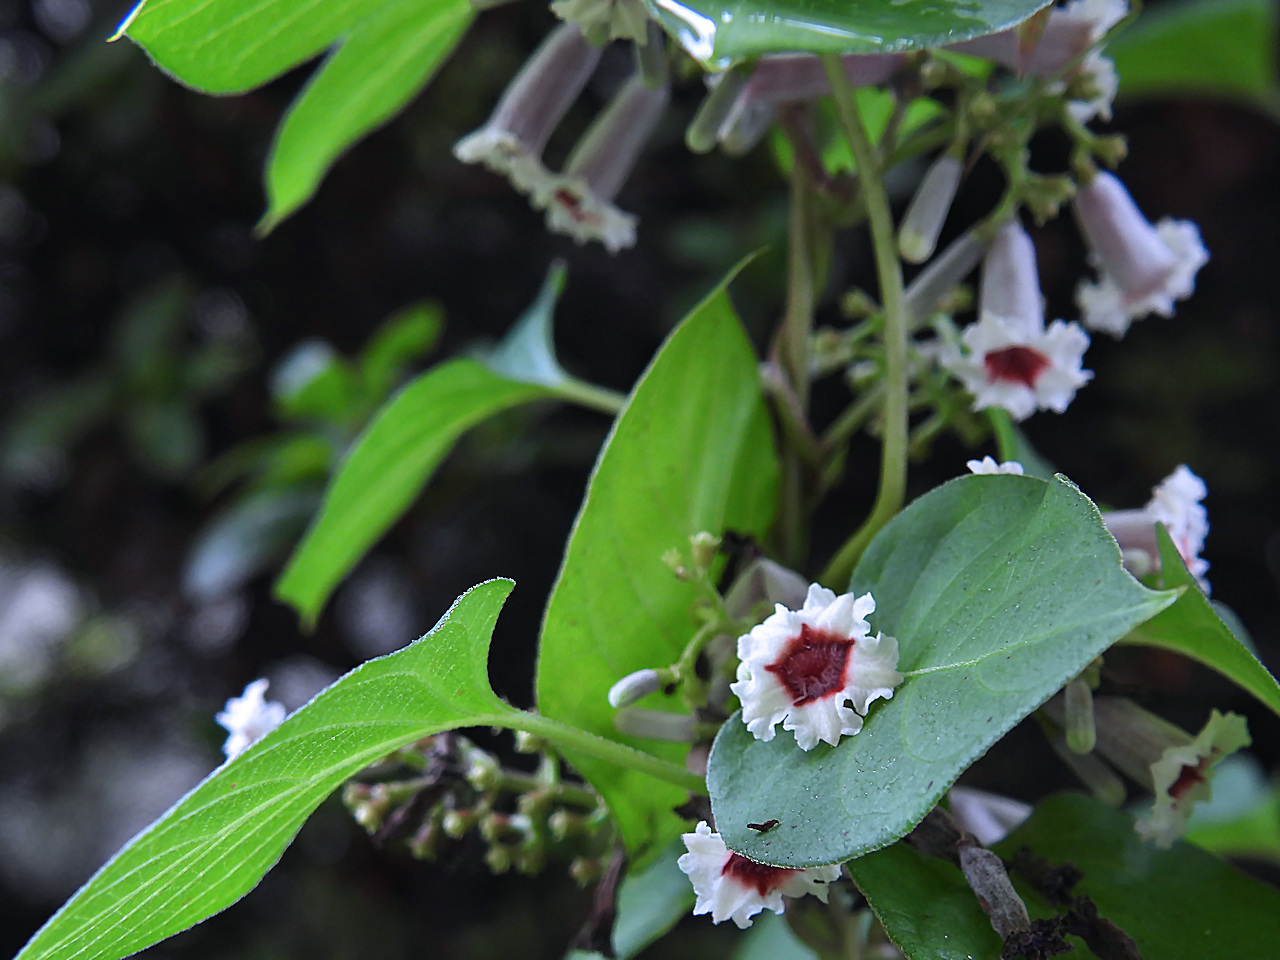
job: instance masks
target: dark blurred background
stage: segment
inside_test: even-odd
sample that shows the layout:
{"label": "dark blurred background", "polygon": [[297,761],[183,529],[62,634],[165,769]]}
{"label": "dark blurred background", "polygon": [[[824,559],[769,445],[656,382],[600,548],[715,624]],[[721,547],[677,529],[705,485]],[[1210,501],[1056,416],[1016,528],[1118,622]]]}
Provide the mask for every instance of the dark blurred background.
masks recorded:
{"label": "dark blurred background", "polygon": [[[539,217],[497,177],[454,161],[450,146],[477,125],[553,19],[538,3],[486,12],[434,83],[400,118],[359,145],[333,168],[316,199],[263,240],[252,231],[264,208],[260,173],[276,122],[310,71],[305,67],[258,91],[230,99],[198,95],[165,78],[132,43],[103,43],[129,5],[111,0],[0,0],[0,904],[0,952],[15,950],[95,867],[218,763],[222,734],[212,715],[256,676],[272,678],[271,695],[293,709],[347,668],[417,638],[468,586],[500,574],[518,581],[495,638],[492,673],[502,695],[527,705],[539,617],[607,419],[588,412],[540,408],[503,417],[463,442],[417,505],[340,589],[312,635],[269,592],[289,537],[242,542],[245,555],[222,579],[192,575],[193,550],[237,503],[236,485],[216,481],[230,450],[283,429],[272,403],[272,372],[306,340],[353,358],[391,312],[424,299],[441,305],[444,355],[503,333],[534,297],[553,258],[566,259],[570,278],[557,317],[557,344],[572,373],[626,391],[674,322],[743,254],[772,245],[735,286],[736,301],[759,344],[780,307],[786,192],[767,147],[740,161],[687,155],[681,137],[699,94],[687,83],[620,202],[641,216],[639,247],[616,257],[545,234]],[[1120,102],[1113,125],[1131,140],[1121,174],[1148,215],[1195,219],[1213,257],[1175,318],[1142,320],[1122,343],[1099,336],[1086,359],[1097,375],[1066,415],[1035,417],[1026,428],[1039,450],[1102,504],[1134,508],[1182,461],[1208,481],[1213,596],[1236,611],[1271,668],[1280,667],[1280,348],[1280,128],[1250,108],[1208,101]],[[478,862],[444,869],[375,846],[330,800],[259,889],[231,911],[147,953],[154,957],[556,957],[588,911],[589,897],[553,870],[543,882],[490,877]],[[1123,664],[1161,689],[1174,717],[1196,726],[1211,704],[1247,713],[1262,764],[1275,769],[1278,723],[1225,683],[1171,656],[1146,656]],[[1067,217],[1036,232],[1050,316],[1072,316],[1071,291],[1085,264],[1077,235]],[[551,150],[557,160],[631,65],[623,48],[613,49]],[[974,774],[985,785],[1024,792],[1026,755],[1046,752],[1021,730]],[[842,238],[822,319],[835,324],[840,290],[873,285],[861,240]],[[913,475],[914,494],[961,471],[971,451],[945,438]],[[863,510],[873,494],[876,448],[858,445],[839,503]],[[986,212],[1001,185],[980,167],[951,220],[951,234]],[[724,954],[728,941],[697,923],[665,955]],[[857,515],[832,512],[814,549],[815,571]],[[284,534],[318,489],[301,484]]]}

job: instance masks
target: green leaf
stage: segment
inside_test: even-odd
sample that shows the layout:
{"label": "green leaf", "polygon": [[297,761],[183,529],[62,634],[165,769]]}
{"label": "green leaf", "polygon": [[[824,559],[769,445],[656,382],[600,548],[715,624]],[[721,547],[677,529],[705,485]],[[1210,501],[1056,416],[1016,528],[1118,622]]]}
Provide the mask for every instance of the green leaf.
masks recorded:
{"label": "green leaf", "polygon": [[[1159,850],[1136,835],[1132,818],[1082,795],[1066,794],[1045,799],[1026,823],[994,848],[1006,860],[1025,847],[1059,867],[1069,862],[1085,874],[1072,893],[1089,896],[1102,914],[1134,938],[1141,956],[1150,960],[1221,960],[1273,956],[1280,931],[1280,891],[1240,873],[1211,854],[1181,840],[1168,850]],[[1001,944],[958,868],[899,843],[849,863],[848,870],[894,942],[912,960],[963,960],[999,957]],[[1033,917],[1053,916],[1054,911],[1037,897],[1015,872],[1012,876]]]}
{"label": "green leaf", "polygon": [[554,312],[565,283],[566,267],[562,260],[556,260],[551,266],[537,298],[501,341],[483,357],[488,366],[496,372],[509,379],[538,384],[553,388],[561,387],[569,378],[559,363],[554,349],[553,334]]}
{"label": "green leaf", "polygon": [[819,955],[797,937],[784,916],[765,911],[755,917],[750,928],[741,939],[739,947],[733,953],[732,960],[820,960]]}
{"label": "green leaf", "polygon": [[351,418],[358,402],[359,385],[349,363],[326,341],[310,337],[296,344],[274,369],[271,379],[271,391],[277,417],[288,421],[311,420],[325,423],[344,424]]}
{"label": "green leaf", "polygon": [[[880,848],[907,833],[972,762],[1115,641],[1174,601],[1176,594],[1146,590],[1122,569],[1119,552],[1093,504],[1068,481],[1002,475],[959,477],[914,502],[875,538],[853,574],[853,593],[872,592],[877,604],[871,627],[899,639],[901,671],[909,675],[889,702],[876,702],[862,731],[833,748],[823,744],[803,752],[786,731],[769,742],[755,741],[736,714],[721,730],[711,752],[708,780],[717,826],[729,847],[758,861],[793,867],[839,862]],[[746,825],[777,818],[777,828],[761,836]]]}
{"label": "green leaf", "polygon": [[1280,683],[1223,622],[1196,583],[1164,527],[1157,527],[1164,587],[1182,589],[1181,595],[1173,605],[1136,629],[1126,638],[1126,642],[1159,647],[1177,652],[1203,663],[1226,676],[1275,712],[1280,715]]}
{"label": "green leaf", "polygon": [[1002,943],[957,867],[943,860],[925,856],[902,841],[849,862],[846,867],[855,884],[866,898],[889,937],[910,960],[993,960],[1001,955]]}
{"label": "green leaf", "polygon": [[645,0],[651,11],[693,57],[717,69],[738,60],[769,53],[791,52],[872,53],[900,51],[941,45],[995,32],[1014,26],[1048,4],[1048,0],[932,0],[925,4],[909,0],[779,0]]}
{"label": "green leaf", "polygon": [[331,164],[352,144],[396,115],[428,82],[456,46],[477,12],[467,0],[401,0],[383,5],[374,14],[359,22],[316,72],[290,108],[277,133],[267,162],[266,183],[269,206],[257,230],[265,233],[310,199]]}
{"label": "green leaf", "polygon": [[1277,56],[1275,38],[1279,14],[1274,0],[1185,0],[1144,11],[1135,23],[1107,43],[1106,52],[1115,62],[1120,79],[1120,96],[1192,96],[1226,98],[1268,108],[1274,114],[1280,107],[1280,86],[1277,82]]}
{"label": "green leaf", "polygon": [[143,949],[222,910],[247,893],[276,862],[309,813],[345,779],[388,752],[432,733],[461,726],[502,725],[525,715],[502,702],[489,688],[486,663],[488,646],[497,617],[513,583],[495,579],[466,592],[424,638],[397,652],[367,663],[348,673],[233,761],[224,764],[101,868],[22,950],[19,960],[114,960]]}
{"label": "green leaf", "polygon": [[374,417],[354,444],[327,490],[321,510],[275,588],[276,596],[294,606],[307,623],[313,624],[336,585],[411,504],[457,439],[471,427],[503,410],[549,396],[542,386],[510,382],[471,359],[454,359],[425,372],[392,397]]}
{"label": "green leaf", "polygon": [[385,320],[362,351],[358,363],[366,392],[379,402],[396,386],[408,366],[430,352],[438,342],[443,326],[442,308],[436,303],[423,302],[414,304],[397,311]]}
{"label": "green leaf", "polygon": [[[690,535],[731,530],[760,537],[768,530],[775,509],[778,467],[758,378],[756,357],[729,302],[725,281],[676,328],[636,387],[596,464],[545,618],[538,661],[537,692],[541,713],[608,737],[620,739],[673,762],[682,763],[687,747],[619,736],[606,695],[613,682],[636,669],[672,664],[693,634],[690,610],[699,593],[694,584],[678,581],[660,559],[669,549],[687,549]],[[606,798],[633,859],[660,849],[686,826],[671,810],[686,799],[685,793],[640,774],[569,752],[568,757]],[[674,700],[657,706],[680,711]]]}
{"label": "green leaf", "polygon": [[[1161,850],[1137,836],[1131,817],[1083,795],[1065,794],[1047,798],[1025,824],[994,848],[1007,859],[1026,846],[1058,867],[1069,862],[1085,874],[1074,893],[1090,896],[1102,914],[1125,930],[1135,941],[1142,956],[1151,960],[1210,960],[1274,956],[1280,937],[1280,890],[1245,875],[1192,844],[1178,840],[1170,850]],[[1037,898],[1026,895],[1029,907],[1035,907]]]}

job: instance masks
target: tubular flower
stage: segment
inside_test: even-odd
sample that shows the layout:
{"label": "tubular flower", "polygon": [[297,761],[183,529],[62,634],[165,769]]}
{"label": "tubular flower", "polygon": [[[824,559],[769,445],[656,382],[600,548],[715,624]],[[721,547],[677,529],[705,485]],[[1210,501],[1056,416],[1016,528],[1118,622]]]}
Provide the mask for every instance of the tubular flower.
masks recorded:
{"label": "tubular flower", "polygon": [[612,201],[630,174],[642,149],[665,112],[669,101],[667,86],[649,87],[638,74],[630,78],[585,134],[570,156],[564,174],[552,180],[534,198],[535,204],[546,209],[548,229],[571,236],[579,244],[592,240],[600,241],[611,254],[635,244],[636,217],[619,210]]}
{"label": "tubular flower", "polygon": [[1074,0],[1052,10],[1039,40],[1028,61],[1022,51],[1017,29],[1012,28],[996,33],[949,45],[948,49],[993,60],[1009,68],[1037,77],[1052,77],[1070,68],[1074,62],[1100,41],[1129,11],[1127,0]]}
{"label": "tubular flower", "polygon": [[1015,220],[1001,227],[984,260],[978,320],[965,329],[961,339],[968,351],[963,355],[955,345],[944,346],[938,360],[955,375],[974,396],[974,410],[996,405],[1007,410],[1015,419],[1022,420],[1040,408],[1063,412],[1079,390],[1093,375],[1080,367],[1090,338],[1077,324],[1055,321],[1046,328],[1032,240]]}
{"label": "tubular flower", "polygon": [[898,648],[896,638],[871,634],[866,617],[876,609],[871,593],[855,599],[852,593],[836,596],[833,591],[813,583],[799,612],[778,604],[773,614],[738,640],[738,680],[729,687],[742,703],[742,720],[755,738],[768,742],[774,737],[776,724],[783,721],[783,729],[794,732],[798,745],[807,752],[820,741],[836,746],[841,736],[858,734],[872,702],[878,698],[890,698],[903,677],[897,670]]}
{"label": "tubular flower", "polygon": [[714,924],[730,918],[741,929],[751,926],[753,917],[766,908],[780,915],[786,909],[782,897],[799,897],[811,893],[826,903],[830,884],[840,877],[840,865],[822,866],[804,869],[781,868],[761,864],[729,851],[718,833],[713,833],[703,820],[693,833],[685,833],[682,837],[688,852],[679,857],[678,866],[690,879],[696,895],[693,915],[711,914]]}
{"label": "tubular flower", "polygon": [[1194,803],[1211,798],[1209,781],[1212,769],[1220,760],[1251,743],[1245,719],[1233,713],[1224,715],[1214,710],[1205,726],[1191,743],[1167,748],[1150,768],[1155,798],[1150,816],[1139,820],[1136,825],[1137,833],[1162,848],[1168,848],[1176,838],[1185,834]]}
{"label": "tubular flower", "polygon": [[227,700],[223,711],[215,715],[215,721],[230,733],[222,748],[228,759],[233,759],[242,753],[253,743],[280,725],[286,716],[285,707],[278,702],[265,700],[265,693],[269,685],[269,680],[262,678],[248,684],[240,697]]}
{"label": "tubular flower", "polygon": [[1191,221],[1163,218],[1154,226],[1145,218],[1122,183],[1110,173],[1100,172],[1076,194],[1075,207],[1078,222],[1091,249],[1090,260],[1101,275],[1097,283],[1082,282],[1075,293],[1085,326],[1122,337],[1132,321],[1153,313],[1167,317],[1173,314],[1175,300],[1184,299],[1193,292],[1196,272],[1209,260],[1196,226]]}
{"label": "tubular flower", "polygon": [[565,22],[551,33],[508,86],[487,123],[483,127],[460,140],[454,147],[454,156],[466,163],[482,163],[491,170],[505,176],[520,192],[537,194],[546,190],[552,177],[541,161],[541,153],[554,130],[585,85],[596,66],[602,51],[588,43],[576,25]]}
{"label": "tubular flower", "polygon": [[1180,465],[1154,489],[1152,498],[1142,510],[1109,511],[1102,516],[1109,530],[1119,544],[1127,568],[1136,576],[1143,576],[1159,567],[1159,554],[1154,524],[1163,522],[1188,569],[1207,593],[1208,584],[1204,577],[1210,564],[1200,557],[1209,528],[1207,511],[1201,502],[1207,494],[1207,488],[1202,479],[1184,465]]}

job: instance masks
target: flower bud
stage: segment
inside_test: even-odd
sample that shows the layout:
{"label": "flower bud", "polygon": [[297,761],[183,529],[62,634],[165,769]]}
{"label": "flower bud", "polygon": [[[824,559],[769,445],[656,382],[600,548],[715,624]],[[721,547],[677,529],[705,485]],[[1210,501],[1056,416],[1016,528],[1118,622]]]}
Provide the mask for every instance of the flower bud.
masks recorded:
{"label": "flower bud", "polygon": [[946,153],[937,159],[926,172],[904,216],[899,230],[898,245],[902,258],[911,263],[920,263],[932,256],[941,230],[956,194],[962,171],[960,159]]}
{"label": "flower bud", "polygon": [[958,824],[985,845],[995,844],[1028,818],[1033,810],[1030,806],[1010,798],[963,786],[953,786],[949,792],[948,799],[951,814]]}
{"label": "flower bud", "polygon": [[508,86],[486,124],[457,143],[454,148],[455,157],[466,163],[482,163],[491,170],[507,177],[518,190],[528,193],[546,189],[550,176],[540,159],[547,141],[585,85],[597,65],[601,51],[587,42],[576,25],[566,22],[551,32]]}
{"label": "flower bud", "polygon": [[738,104],[739,96],[747,84],[748,76],[743,69],[731,69],[719,74],[707,76],[708,91],[705,95],[686,131],[685,144],[691,152],[701,154],[709,152],[716,144],[720,130]]}
{"label": "flower bud", "polygon": [[766,604],[771,608],[778,603],[789,609],[798,609],[804,604],[810,583],[799,574],[766,558],[758,558],[750,562],[734,582],[725,596],[725,610],[730,617],[741,620],[750,618],[759,605]]}
{"label": "flower bud", "polygon": [[1077,754],[1087,754],[1092,752],[1096,744],[1096,736],[1092,700],[1092,692],[1088,684],[1080,679],[1076,679],[1067,684],[1063,692],[1065,731],[1065,741],[1068,749]]}
{"label": "flower bud", "polygon": [[630,706],[652,693],[659,691],[670,681],[655,669],[647,668],[629,674],[618,681],[609,689],[608,698],[610,705],[616,709]]}
{"label": "flower bud", "polygon": [[1143,215],[1122,183],[1110,173],[1098,172],[1077,191],[1074,210],[1079,224],[1091,249],[1090,259],[1101,275],[1096,283],[1082,282],[1075,295],[1086,326],[1121,337],[1133,320],[1155,313],[1167,317],[1173,314],[1175,300],[1184,299],[1193,292],[1195,275],[1209,258],[1193,222],[1166,218],[1153,226]]}
{"label": "flower bud", "polygon": [[460,840],[476,825],[477,817],[473,810],[447,810],[441,818],[441,827],[445,835],[454,840]]}
{"label": "flower bud", "polygon": [[535,204],[546,209],[548,229],[571,236],[579,244],[592,240],[600,241],[611,254],[634,245],[636,218],[618,209],[612,202],[631,172],[643,148],[666,110],[669,100],[669,89],[648,87],[637,73],[626,82],[605,110],[594,122],[571,153],[564,172],[533,198]]}
{"label": "flower bud", "polygon": [[981,261],[986,245],[977,236],[973,230],[969,230],[956,239],[940,254],[932,259],[904,290],[904,308],[913,326],[920,326],[927,320],[943,297],[964,280]]}

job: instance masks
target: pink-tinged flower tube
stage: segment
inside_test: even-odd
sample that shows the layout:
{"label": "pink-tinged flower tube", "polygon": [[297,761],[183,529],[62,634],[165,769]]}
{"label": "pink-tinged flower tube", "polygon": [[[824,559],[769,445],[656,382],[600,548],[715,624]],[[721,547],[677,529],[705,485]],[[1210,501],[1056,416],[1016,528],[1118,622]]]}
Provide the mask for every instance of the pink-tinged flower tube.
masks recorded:
{"label": "pink-tinged flower tube", "polygon": [[667,109],[670,94],[667,86],[651,87],[637,74],[630,78],[584,135],[569,157],[565,172],[551,181],[534,198],[535,204],[546,209],[548,229],[571,236],[579,244],[592,240],[600,241],[611,254],[635,244],[636,217],[620,210],[612,202],[631,172],[641,152]]}
{"label": "pink-tinged flower tube", "polygon": [[564,23],[551,32],[506,89],[489,120],[483,127],[460,140],[454,147],[454,156],[466,163],[481,163],[491,170],[504,176],[521,192],[536,193],[545,189],[552,177],[542,163],[541,155],[551,135],[585,85],[597,64],[602,51],[586,41],[576,24]]}
{"label": "pink-tinged flower tube", "polygon": [[270,682],[263,677],[248,684],[240,697],[227,700],[223,711],[215,715],[215,721],[230,733],[222,748],[229,761],[241,754],[253,743],[280,725],[286,717],[285,707],[278,702],[265,700],[265,694]]}
{"label": "pink-tinged flower tube", "polygon": [[774,738],[777,723],[794,733],[798,746],[807,751],[821,741],[835,746],[843,735],[857,735],[873,701],[879,698],[889,699],[904,677],[897,671],[898,649],[896,638],[871,634],[866,617],[875,611],[875,601],[870,593],[856,599],[852,593],[839,595],[814,583],[809,588],[804,604],[797,612],[778,604],[773,614],[738,640],[739,667],[736,681],[729,687],[742,703],[742,719],[753,736],[766,742]]}
{"label": "pink-tinged flower tube", "polygon": [[965,462],[968,469],[973,475],[997,475],[1001,474],[1024,475],[1024,468],[1022,464],[1016,461],[997,462],[992,456],[988,455],[980,459],[975,459]]}
{"label": "pink-tinged flower tube", "polygon": [[1208,492],[1204,481],[1185,465],[1180,465],[1154,489],[1152,498],[1142,510],[1109,511],[1103,514],[1104,521],[1121,548],[1126,567],[1136,576],[1142,576],[1159,568],[1159,554],[1155,531],[1155,523],[1164,524],[1188,569],[1207,593],[1209,586],[1204,577],[1210,564],[1200,557],[1209,528],[1208,513],[1202,502]]}
{"label": "pink-tinged flower tube", "polygon": [[753,917],[766,908],[779,915],[785,911],[784,897],[799,897],[811,893],[826,903],[830,884],[840,877],[840,865],[797,869],[767,866],[729,851],[718,833],[712,832],[706,822],[698,822],[695,832],[682,834],[687,851],[678,859],[678,866],[690,878],[696,897],[693,915],[711,914],[714,924],[731,918],[741,930],[751,926]]}
{"label": "pink-tinged flower tube", "polygon": [[1173,315],[1175,300],[1185,299],[1193,292],[1196,273],[1209,259],[1196,226],[1191,221],[1163,218],[1154,226],[1145,218],[1122,183],[1110,173],[1098,172],[1090,182],[1080,187],[1074,205],[1077,220],[1090,247],[1090,260],[1101,276],[1096,283],[1082,282],[1075,293],[1085,326],[1121,337],[1132,322],[1153,312],[1166,317]]}
{"label": "pink-tinged flower tube", "polygon": [[1213,768],[1221,759],[1251,744],[1245,719],[1233,713],[1222,714],[1214,710],[1205,726],[1191,743],[1167,748],[1150,768],[1155,798],[1150,816],[1140,819],[1135,826],[1139,834],[1162,848],[1169,848],[1175,839],[1184,835],[1195,803],[1211,798],[1210,779]]}
{"label": "pink-tinged flower tube", "polygon": [[1001,226],[985,257],[979,301],[979,320],[967,327],[960,338],[967,351],[963,353],[954,345],[943,346],[939,362],[961,381],[974,398],[973,409],[1000,406],[1020,421],[1041,408],[1063,413],[1077,392],[1093,375],[1080,367],[1090,337],[1076,324],[1057,321],[1045,326],[1033,241],[1015,220]]}

